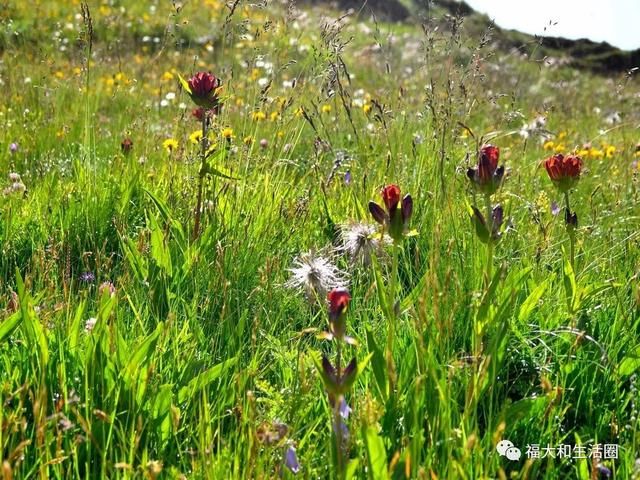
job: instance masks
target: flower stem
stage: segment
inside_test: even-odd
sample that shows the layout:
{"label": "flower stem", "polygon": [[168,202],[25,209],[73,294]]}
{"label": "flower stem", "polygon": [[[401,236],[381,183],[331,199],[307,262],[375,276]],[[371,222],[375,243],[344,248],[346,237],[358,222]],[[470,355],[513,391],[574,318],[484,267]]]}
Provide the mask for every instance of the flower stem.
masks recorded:
{"label": "flower stem", "polygon": [[[337,478],[342,479],[344,476],[345,470],[343,450],[343,440],[341,424],[342,421],[340,413],[340,404],[343,398],[339,397],[335,400],[335,404],[333,408],[333,425],[336,447],[336,455],[338,476]],[[336,369],[336,374],[338,379],[341,379],[342,374],[341,363],[342,346],[340,339],[337,342]]]}
{"label": "flower stem", "polygon": [[493,256],[493,213],[493,209],[491,203],[491,198],[490,194],[485,194],[486,219],[489,236],[487,243],[487,252],[486,275],[486,284],[487,289],[491,281],[492,272]]}
{"label": "flower stem", "polygon": [[208,145],[207,138],[207,116],[204,112],[202,120],[202,128],[201,151],[200,155],[201,159],[201,166],[198,179],[197,197],[196,204],[193,238],[194,242],[199,237],[202,209],[202,202],[204,183],[206,172],[206,157]]}
{"label": "flower stem", "polygon": [[574,226],[568,223],[566,220],[571,214],[569,198],[569,194],[566,190],[564,194],[565,200],[566,212],[565,221],[565,225],[569,239],[570,249],[570,258],[571,266],[575,273],[575,237]]}
{"label": "flower stem", "polygon": [[396,303],[398,300],[396,299],[398,280],[399,244],[394,241],[392,248],[392,269],[389,287],[389,295],[388,299],[391,303],[390,308],[390,318],[388,318],[388,329],[386,351],[387,368],[389,376],[389,389],[392,393],[395,388],[395,364],[393,358],[393,346],[395,335],[395,329],[397,320]]}

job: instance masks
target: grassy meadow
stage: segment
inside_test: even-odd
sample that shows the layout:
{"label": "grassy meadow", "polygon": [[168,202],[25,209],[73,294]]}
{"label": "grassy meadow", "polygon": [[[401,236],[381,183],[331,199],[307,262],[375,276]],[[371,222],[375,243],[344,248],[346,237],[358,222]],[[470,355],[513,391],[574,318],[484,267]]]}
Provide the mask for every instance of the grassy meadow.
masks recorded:
{"label": "grassy meadow", "polygon": [[[384,19],[282,1],[209,0],[180,2],[0,0],[0,462],[3,479],[87,478],[208,479],[559,479],[640,478],[640,190],[640,85],[636,72],[601,74],[569,68],[563,56],[543,57],[534,38],[509,51],[495,45],[492,28],[443,14],[436,6],[405,24],[385,23]],[[209,72],[220,80],[218,111],[197,120],[187,82],[198,72]],[[552,182],[543,161],[555,154],[580,156],[581,176]],[[521,458],[512,461],[495,450],[503,438],[521,449]],[[499,170],[482,164],[488,143],[499,148]],[[617,445],[616,457],[592,455],[591,445]],[[587,451],[583,457],[557,455],[560,445]],[[557,453],[530,457],[527,446],[551,447]],[[389,185],[397,185],[405,202],[389,200]]]}

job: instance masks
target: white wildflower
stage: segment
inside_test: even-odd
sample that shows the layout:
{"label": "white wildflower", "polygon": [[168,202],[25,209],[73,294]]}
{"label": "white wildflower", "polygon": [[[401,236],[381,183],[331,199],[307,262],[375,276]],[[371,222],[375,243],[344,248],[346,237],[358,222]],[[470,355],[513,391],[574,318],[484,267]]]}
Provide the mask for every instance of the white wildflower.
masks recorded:
{"label": "white wildflower", "polygon": [[372,254],[379,255],[384,253],[383,246],[392,244],[391,239],[387,236],[380,237],[380,229],[372,224],[352,222],[340,226],[341,245],[336,250],[346,253],[352,262],[360,260],[365,264],[369,264]]}
{"label": "white wildflower", "polygon": [[293,261],[293,267],[287,270],[293,275],[284,285],[285,287],[304,291],[310,299],[319,298],[324,298],[329,291],[335,288],[343,288],[347,286],[347,274],[339,269],[327,258],[312,251],[300,255]]}
{"label": "white wildflower", "polygon": [[84,328],[86,333],[91,333],[95,326],[97,322],[97,318],[93,317],[91,317],[85,322],[85,326]]}

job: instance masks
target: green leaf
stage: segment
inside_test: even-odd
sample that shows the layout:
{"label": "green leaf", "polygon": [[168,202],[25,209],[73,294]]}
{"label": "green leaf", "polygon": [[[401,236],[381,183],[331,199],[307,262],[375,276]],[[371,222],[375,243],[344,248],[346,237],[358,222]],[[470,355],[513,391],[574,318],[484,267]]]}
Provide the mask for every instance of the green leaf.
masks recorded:
{"label": "green leaf", "polygon": [[141,255],[133,241],[128,238],[122,238],[121,241],[123,252],[129,266],[133,271],[136,278],[139,282],[144,282],[148,277],[148,267],[146,259]]}
{"label": "green leaf", "polygon": [[630,354],[624,357],[618,366],[618,374],[621,376],[626,377],[631,375],[637,371],[640,367],[640,346],[637,346]]}
{"label": "green leaf", "polygon": [[164,323],[160,322],[153,333],[146,338],[135,351],[132,356],[126,367],[126,374],[129,379],[135,379],[149,360],[150,353],[154,350],[159,337],[164,327]]}
{"label": "green leaf", "polygon": [[384,403],[389,395],[388,388],[386,365],[385,357],[383,352],[377,344],[371,328],[368,326],[366,332],[368,348],[371,355],[371,360],[374,376],[377,386],[377,392]]}
{"label": "green leaf", "polygon": [[27,339],[32,348],[38,347],[41,363],[44,365],[48,364],[49,353],[46,335],[38,317],[32,307],[31,302],[31,298],[26,289],[22,278],[19,269],[16,268],[16,281],[20,305],[20,310],[23,322],[25,327]]}
{"label": "green leaf", "polygon": [[575,274],[572,266],[568,258],[565,258],[563,269],[563,280],[567,305],[570,313],[574,313],[575,300],[577,288]]}
{"label": "green leaf", "polygon": [[184,387],[179,390],[178,397],[178,402],[182,403],[192,397],[205,387],[221,377],[224,372],[236,363],[237,357],[233,357],[220,363],[201,373],[195,377]]}
{"label": "green leaf", "polygon": [[233,177],[224,173],[218,169],[214,167],[209,164],[206,164],[204,168],[204,173],[209,175],[223,178],[231,180],[239,180],[239,177]]}
{"label": "green leaf", "polygon": [[82,329],[82,322],[85,309],[86,302],[84,299],[80,304],[76,310],[74,318],[72,322],[69,326],[67,333],[69,339],[68,344],[70,353],[75,356],[78,352],[77,351],[79,341],[78,341],[80,333]]}
{"label": "green leaf", "polygon": [[166,244],[165,236],[162,230],[153,216],[149,216],[148,222],[151,230],[150,246],[151,256],[159,267],[166,272],[166,273],[171,278],[173,270],[170,251]]}
{"label": "green leaf", "polygon": [[168,439],[171,433],[171,416],[170,416],[172,401],[172,384],[165,384],[160,386],[154,402],[152,412],[151,411],[152,417],[156,422],[160,431],[162,442]]}
{"label": "green leaf", "polygon": [[23,318],[21,312],[17,311],[9,317],[4,320],[0,323],[0,341],[2,341],[12,333],[20,324]]}
{"label": "green leaf", "polygon": [[376,288],[378,295],[378,299],[385,318],[391,321],[393,318],[391,309],[387,298],[386,291],[386,287],[383,280],[381,270],[377,259],[375,255],[372,255],[372,262],[374,273]]}
{"label": "green leaf", "polygon": [[376,427],[372,426],[369,426],[364,429],[363,436],[365,441],[365,445],[369,470],[369,477],[373,480],[386,480],[389,478],[387,468],[387,456],[382,438],[378,435]]}
{"label": "green leaf", "polygon": [[345,476],[345,480],[350,480],[355,477],[359,464],[359,459],[355,458],[351,459],[350,459],[346,467]]}
{"label": "green leaf", "polygon": [[183,89],[190,95],[192,94],[192,92],[187,81],[179,74],[178,75],[179,82]]}
{"label": "green leaf", "polygon": [[528,419],[537,418],[537,413],[544,409],[547,403],[547,398],[543,396],[537,397],[525,398],[512,403],[506,408],[504,417],[506,421],[512,424],[524,419]]}
{"label": "green leaf", "polygon": [[531,314],[537,306],[540,300],[547,289],[551,283],[554,277],[552,274],[546,280],[541,283],[531,292],[527,298],[520,307],[519,311],[518,320],[521,322],[526,322]]}

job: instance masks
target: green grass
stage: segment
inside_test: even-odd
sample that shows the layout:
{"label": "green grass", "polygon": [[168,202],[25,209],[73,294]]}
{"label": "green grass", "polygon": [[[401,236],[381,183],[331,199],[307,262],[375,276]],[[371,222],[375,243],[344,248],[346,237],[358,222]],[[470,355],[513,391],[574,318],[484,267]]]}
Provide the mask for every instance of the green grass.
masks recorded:
{"label": "green grass", "polygon": [[[325,9],[287,10],[274,1],[265,7],[240,1],[233,13],[219,2],[187,2],[182,9],[161,1],[154,10],[145,2],[90,3],[94,35],[89,63],[87,29],[74,2],[40,1],[33,8],[16,1],[0,14],[0,153],[1,188],[10,187],[9,173],[18,173],[27,191],[7,191],[0,196],[0,362],[0,454],[4,478],[291,478],[282,460],[288,444],[296,447],[302,478],[339,478],[332,435],[332,409],[314,362],[322,353],[334,360],[337,346],[316,338],[327,326],[327,307],[286,286],[295,257],[310,250],[321,251],[351,277],[347,330],[359,346],[344,348],[344,358],[355,356],[364,366],[346,399],[350,406],[347,478],[530,478],[600,478],[592,459],[527,459],[525,445],[618,444],[619,459],[601,461],[618,478],[636,478],[639,473],[638,372],[640,368],[638,157],[639,85],[634,76],[596,76],[493,48],[489,31],[484,39],[465,30],[386,24],[350,18],[345,25],[334,23],[339,14]],[[346,255],[335,252],[337,226],[354,220],[373,223],[366,206],[391,182],[413,197],[412,227],[418,234],[403,241],[395,276],[390,245],[373,263],[352,263]],[[235,180],[209,176],[205,182],[202,233],[192,239],[200,147],[188,139],[201,125],[190,115],[193,106],[177,79],[207,69],[222,78],[224,106],[211,133],[217,149],[210,164]],[[485,206],[465,174],[485,141],[498,145],[508,175],[491,202],[502,203],[509,226],[493,249],[491,263],[470,219],[471,205]],[[563,213],[551,215],[551,202],[564,203],[540,163],[557,148],[568,154],[590,142],[582,177],[571,193],[571,208],[578,213],[575,266],[571,269]],[[514,463],[496,454],[495,445],[504,437],[523,449],[523,459]],[[546,118],[544,129],[553,148],[533,132],[526,140],[518,132],[540,115]],[[286,437],[271,444],[260,439],[276,422],[288,425]],[[391,324],[394,382],[384,352]],[[133,150],[125,155],[119,145],[126,136],[133,140]],[[162,142],[176,138],[179,149],[167,152]],[[606,123],[612,112],[620,112],[621,122]],[[226,126],[234,131],[230,141],[221,136]]]}

